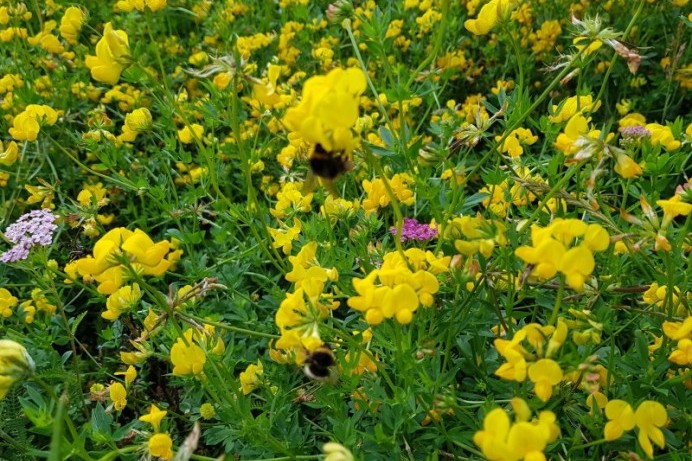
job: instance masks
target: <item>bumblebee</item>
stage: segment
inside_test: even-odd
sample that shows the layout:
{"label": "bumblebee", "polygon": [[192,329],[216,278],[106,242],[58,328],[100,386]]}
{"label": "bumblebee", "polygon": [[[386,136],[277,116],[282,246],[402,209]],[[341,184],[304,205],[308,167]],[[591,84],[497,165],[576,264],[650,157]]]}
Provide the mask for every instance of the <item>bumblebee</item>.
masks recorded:
{"label": "bumblebee", "polygon": [[326,345],[322,345],[314,350],[313,352],[309,353],[304,362],[303,369],[305,375],[310,378],[317,381],[334,381],[336,377],[333,368],[336,364],[336,359],[334,354],[330,347]]}
{"label": "bumblebee", "polygon": [[304,190],[308,193],[312,191],[318,179],[327,189],[332,195],[337,196],[339,195],[333,183],[338,177],[352,168],[350,158],[350,154],[345,151],[328,151],[318,142],[309,154],[308,159],[310,170],[309,174],[305,182]]}
{"label": "bumblebee", "polygon": [[336,151],[330,152],[324,149],[322,145],[318,143],[315,147],[309,158],[309,162],[312,173],[316,176],[328,180],[335,180],[337,177],[351,169],[350,160],[344,151]]}

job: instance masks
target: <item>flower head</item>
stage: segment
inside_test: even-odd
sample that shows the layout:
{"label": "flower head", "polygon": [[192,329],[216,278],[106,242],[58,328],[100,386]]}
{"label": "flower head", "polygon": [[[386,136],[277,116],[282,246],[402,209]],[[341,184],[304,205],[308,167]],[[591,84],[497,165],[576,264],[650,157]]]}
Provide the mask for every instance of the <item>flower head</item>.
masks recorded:
{"label": "flower head", "polygon": [[113,30],[111,22],[105,24],[104,29],[103,36],[96,45],[96,56],[90,55],[85,57],[85,64],[91,71],[91,75],[94,80],[111,85],[115,85],[118,81],[123,70],[129,65],[130,55],[129,42],[127,33],[122,30]]}
{"label": "flower head", "polygon": [[159,409],[156,405],[152,404],[150,407],[149,413],[140,417],[139,421],[145,422],[150,424],[154,427],[154,432],[159,432],[160,428],[160,424],[162,420],[166,415],[167,411]]}
{"label": "flower head", "polygon": [[[429,240],[437,236],[437,229],[427,224],[421,224],[414,218],[404,218],[404,221],[401,233],[401,241],[405,242],[408,240],[424,241]],[[397,232],[397,227],[391,227],[390,232],[396,236]]]}
{"label": "flower head", "polygon": [[366,88],[366,81],[365,76],[360,68],[350,68],[346,69],[336,68],[331,71],[325,76],[315,76],[307,80],[303,88],[303,97],[299,105],[288,109],[284,118],[284,122],[288,128],[300,134],[302,138],[313,144],[319,144],[326,152],[350,152],[356,144],[351,131],[358,117],[360,96]]}
{"label": "flower head", "polygon": [[86,15],[82,9],[74,6],[71,6],[66,9],[60,23],[60,29],[59,27],[60,34],[69,44],[76,44],[81,29],[86,19]]}
{"label": "flower head", "polygon": [[202,373],[204,365],[206,361],[206,355],[203,349],[193,342],[194,329],[189,329],[184,334],[185,340],[179,337],[175,344],[171,347],[170,354],[171,361],[174,366],[172,373],[175,375],[182,375],[191,374],[198,375]]}
{"label": "flower head", "polygon": [[4,398],[13,384],[35,370],[35,365],[31,357],[22,345],[14,341],[6,339],[0,339],[0,400]]}
{"label": "flower head", "polygon": [[665,441],[663,433],[659,428],[665,426],[667,422],[668,416],[664,406],[658,402],[652,401],[644,401],[638,407],[634,415],[634,419],[636,424],[639,429],[638,438],[639,444],[650,459],[653,459],[653,450],[652,441],[661,448],[665,448]]}
{"label": "flower head", "polygon": [[22,260],[28,258],[29,250],[35,246],[49,246],[52,242],[53,232],[57,229],[57,225],[53,222],[58,218],[48,209],[42,209],[40,210],[34,210],[21,216],[17,221],[6,229],[5,236],[14,245],[11,249],[0,255],[0,261],[7,263]]}
{"label": "flower head", "polygon": [[262,363],[258,359],[257,364],[251,364],[247,367],[245,371],[241,372],[240,376],[241,390],[245,396],[246,395],[250,394],[258,385],[261,382],[263,374],[263,367]]}
{"label": "flower head", "polygon": [[149,453],[152,457],[157,457],[166,460],[173,458],[172,444],[173,445],[171,437],[166,433],[158,433],[151,436],[148,441],[147,445]]}
{"label": "flower head", "polygon": [[125,388],[121,383],[115,382],[111,382],[109,389],[109,397],[113,403],[114,407],[117,411],[121,411],[126,406],[127,402],[127,392]]}

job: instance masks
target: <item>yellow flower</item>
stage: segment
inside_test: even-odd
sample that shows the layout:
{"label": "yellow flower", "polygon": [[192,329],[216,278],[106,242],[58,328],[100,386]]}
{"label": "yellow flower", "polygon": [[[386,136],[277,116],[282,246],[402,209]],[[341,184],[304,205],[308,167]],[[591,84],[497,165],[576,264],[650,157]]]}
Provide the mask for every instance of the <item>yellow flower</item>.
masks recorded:
{"label": "yellow flower", "polygon": [[528,367],[524,356],[525,352],[524,348],[521,346],[521,342],[526,338],[526,330],[521,330],[514,335],[511,341],[500,338],[495,339],[494,345],[499,354],[508,361],[498,368],[494,374],[504,379],[522,382],[526,379]]}
{"label": "yellow flower", "polygon": [[650,123],[644,127],[651,132],[651,142],[653,146],[662,145],[667,152],[669,152],[677,149],[681,146],[681,142],[674,139],[672,131],[670,127],[661,125],[657,123]]}
{"label": "yellow flower", "polygon": [[572,248],[565,253],[560,262],[559,271],[566,275],[567,284],[576,291],[581,292],[583,288],[586,279],[593,271],[595,267],[595,261],[592,254],[585,245],[579,245]]}
{"label": "yellow flower", "polygon": [[200,415],[203,419],[208,420],[212,419],[216,415],[214,406],[209,403],[205,403],[200,406],[199,412],[200,410]]}
{"label": "yellow flower", "polygon": [[[500,148],[500,152],[509,154],[511,158],[516,158],[522,155],[524,151],[522,144],[527,145],[532,145],[536,143],[538,139],[529,129],[519,128],[512,131],[507,137]],[[496,141],[500,141],[503,136],[496,136]]]}
{"label": "yellow flower", "polygon": [[103,36],[96,45],[96,56],[90,55],[86,56],[85,61],[86,66],[91,70],[91,75],[94,80],[111,85],[115,85],[118,81],[123,70],[129,65],[130,57],[130,53],[128,37],[125,31],[121,30],[114,30],[110,22],[105,24],[104,29]]}
{"label": "yellow flower", "polygon": [[597,409],[599,413],[603,413],[608,401],[607,397],[601,392],[596,392],[588,395],[586,400],[586,404],[589,408],[589,414],[592,415],[594,414],[594,409]]}
{"label": "yellow flower", "polygon": [[282,249],[283,253],[287,255],[291,253],[293,241],[297,240],[300,235],[302,226],[301,222],[298,218],[294,218],[294,226],[290,228],[282,228],[278,229],[268,228],[267,229],[273,240],[273,247]]}
{"label": "yellow flower", "polygon": [[18,304],[18,299],[11,294],[8,290],[4,288],[0,288],[0,315],[6,318],[12,315],[12,308]]}
{"label": "yellow flower", "polygon": [[303,96],[298,106],[289,108],[284,117],[283,121],[288,128],[300,134],[303,139],[312,144],[319,144],[326,152],[344,152],[348,153],[353,149],[355,142],[351,130],[358,118],[360,95],[364,92],[366,85],[366,79],[361,69],[353,67],[347,69],[335,68],[325,76],[314,76],[307,80],[303,88]]}
{"label": "yellow flower", "polygon": [[266,82],[253,84],[252,90],[253,98],[255,99],[261,104],[267,107],[273,107],[281,103],[282,101],[281,95],[276,91],[277,89],[276,82],[282,70],[282,66],[272,64],[268,64]]}
{"label": "yellow flower", "polygon": [[150,437],[147,445],[150,456],[168,460],[173,457],[172,447],[173,443],[171,437],[166,433],[157,433]]}
{"label": "yellow flower", "polygon": [[159,432],[160,428],[160,424],[162,420],[166,415],[167,411],[159,409],[156,405],[152,404],[150,407],[149,413],[140,417],[139,420],[140,421],[151,424],[153,426],[154,432]]}
{"label": "yellow flower", "polygon": [[579,153],[583,143],[580,138],[586,138],[597,139],[600,135],[600,130],[590,129],[589,122],[591,120],[580,113],[577,113],[569,119],[562,133],[559,134],[555,143],[555,147],[561,151],[567,158]]}
{"label": "yellow flower", "polygon": [[49,106],[43,105],[30,104],[19,114],[13,120],[13,126],[9,128],[9,134],[16,140],[20,140],[35,141],[42,125],[47,125],[52,126],[57,122],[58,114],[54,109]]}
{"label": "yellow flower", "polygon": [[692,340],[687,338],[683,338],[678,342],[675,350],[669,355],[668,360],[678,365],[683,366],[687,366],[692,365]]}
{"label": "yellow flower", "polygon": [[86,15],[82,9],[74,6],[71,6],[66,9],[61,21],[59,30],[62,37],[70,44],[76,44],[80,32],[84,22],[86,19]]}
{"label": "yellow flower", "polygon": [[171,246],[170,241],[164,240],[156,243],[143,231],[139,229],[135,229],[134,233],[127,240],[123,241],[121,247],[135,263],[140,264],[145,275],[160,276],[169,268],[171,263],[164,258],[170,250]]}
{"label": "yellow flower", "polygon": [[172,373],[175,375],[182,375],[191,374],[198,375],[202,373],[204,365],[206,361],[206,355],[203,349],[197,345],[193,343],[193,339],[194,329],[189,329],[184,334],[187,345],[183,339],[179,337],[176,342],[172,347],[170,351],[170,357],[174,367]]}
{"label": "yellow flower", "polygon": [[35,370],[35,364],[25,348],[20,344],[14,341],[7,339],[0,339],[0,401],[6,396],[10,388],[14,383]]}
{"label": "yellow flower", "polygon": [[[380,178],[376,178],[372,180],[363,180],[362,184],[364,190],[368,196],[363,200],[362,205],[367,214],[375,212],[380,208],[384,208],[390,204],[390,198],[387,192],[384,181]],[[393,193],[400,202],[405,205],[411,205],[416,202],[414,194],[408,187],[409,184],[415,181],[409,174],[395,174],[389,181]]]}
{"label": "yellow flower", "polygon": [[182,130],[178,130],[178,139],[184,144],[189,144],[197,140],[201,140],[204,132],[204,127],[201,125],[195,123],[189,126],[186,125]]}
{"label": "yellow flower", "polygon": [[130,12],[136,9],[138,11],[144,11],[146,6],[153,12],[159,11],[167,6],[167,0],[118,0],[114,6],[115,11]]}
{"label": "yellow flower", "polygon": [[335,442],[329,442],[323,445],[322,450],[325,456],[322,461],[354,461],[354,456],[347,448],[340,444]]}
{"label": "yellow flower", "polygon": [[676,341],[682,339],[691,337],[692,333],[692,316],[688,316],[683,322],[673,322],[665,321],[662,327],[664,334],[669,338]]}
{"label": "yellow flower", "polygon": [[259,359],[256,364],[250,364],[246,369],[246,370],[240,373],[240,380],[241,386],[240,390],[246,395],[250,394],[262,381],[263,371],[263,365]]}
{"label": "yellow flower", "polygon": [[112,294],[123,285],[127,274],[124,268],[117,259],[125,254],[129,260],[133,270],[144,275],[155,276],[160,276],[171,267],[173,253],[169,253],[172,244],[166,240],[154,243],[146,233],[139,229],[132,231],[125,228],[115,228],[108,232],[94,245],[93,256],[87,256],[76,261],[77,272],[84,277],[91,278],[99,283],[97,290],[103,294]]}
{"label": "yellow flower", "polygon": [[139,108],[126,115],[125,118],[123,128],[123,132],[118,139],[125,142],[133,142],[138,134],[147,131],[152,127],[152,116],[150,112],[147,108]]}
{"label": "yellow flower", "polygon": [[559,365],[554,361],[550,359],[541,359],[529,366],[528,371],[529,378],[535,385],[534,391],[539,398],[545,402],[549,400],[552,394],[552,388],[563,380],[563,373]]}
{"label": "yellow flower", "polygon": [[527,421],[530,416],[526,410],[525,405],[517,405],[513,401],[513,407],[521,409],[517,414],[517,421],[512,424],[506,412],[500,408],[494,409],[485,416],[482,430],[475,433],[473,437],[474,443],[481,448],[484,456],[488,459],[500,461],[514,461],[521,460],[534,461],[545,460],[544,450],[547,444],[555,440],[559,434],[559,428],[555,423],[555,415],[550,411],[541,412],[538,419],[531,422]]}
{"label": "yellow flower", "polygon": [[120,315],[136,306],[141,298],[141,291],[138,284],[136,283],[126,286],[120,288],[109,296],[106,304],[107,310],[100,315],[105,319],[113,321],[118,319]]}
{"label": "yellow flower", "polygon": [[553,123],[561,123],[569,120],[578,113],[591,113],[597,111],[600,107],[600,100],[594,103],[592,95],[586,95],[584,96],[577,96],[569,97],[558,106],[553,105],[551,112],[554,114],[549,117],[549,120]]}
{"label": "yellow flower", "polygon": [[630,157],[624,153],[618,152],[616,155],[616,164],[614,168],[614,171],[621,176],[626,179],[638,177],[642,175],[643,171],[642,167],[638,164]]}
{"label": "yellow flower", "polygon": [[137,372],[133,365],[129,365],[126,371],[122,372],[123,371],[117,372],[115,374],[116,376],[120,375],[124,376],[125,386],[128,387],[133,383],[137,376]]}
{"label": "yellow flower", "polygon": [[638,437],[639,444],[650,459],[653,459],[653,450],[652,441],[661,448],[665,448],[665,441],[663,433],[659,428],[665,426],[668,420],[668,416],[664,406],[658,402],[652,401],[644,401],[638,407],[634,415],[634,419],[639,430]]}
{"label": "yellow flower", "polygon": [[619,439],[625,432],[631,430],[635,425],[635,416],[634,412],[629,404],[622,400],[615,399],[608,402],[605,408],[605,414],[609,421],[604,428],[604,438],[608,441]]}
{"label": "yellow flower", "polygon": [[606,250],[610,243],[610,238],[608,232],[601,226],[597,224],[589,224],[584,233],[584,244],[591,252],[601,252]]}
{"label": "yellow flower", "polygon": [[0,142],[0,164],[7,166],[10,166],[15,163],[19,156],[19,148],[15,141],[10,141],[4,148],[1,140]]}
{"label": "yellow flower", "polygon": [[644,127],[646,123],[646,119],[642,114],[638,113],[630,113],[622,117],[623,118],[619,120],[618,124],[620,128],[635,126],[639,126]]}
{"label": "yellow flower", "polygon": [[114,408],[118,411],[124,409],[127,403],[127,392],[124,386],[117,382],[111,382],[109,389],[109,396],[114,405]]}
{"label": "yellow flower", "polygon": [[656,204],[663,209],[664,215],[664,219],[668,224],[674,218],[678,216],[689,216],[692,212],[692,204],[684,202],[682,202],[680,195],[676,195],[666,200],[657,200]]}
{"label": "yellow flower", "polygon": [[469,31],[475,35],[486,35],[495,27],[499,19],[504,16],[509,12],[511,2],[508,0],[492,0],[482,7],[476,19],[469,19],[464,22],[464,27]]}

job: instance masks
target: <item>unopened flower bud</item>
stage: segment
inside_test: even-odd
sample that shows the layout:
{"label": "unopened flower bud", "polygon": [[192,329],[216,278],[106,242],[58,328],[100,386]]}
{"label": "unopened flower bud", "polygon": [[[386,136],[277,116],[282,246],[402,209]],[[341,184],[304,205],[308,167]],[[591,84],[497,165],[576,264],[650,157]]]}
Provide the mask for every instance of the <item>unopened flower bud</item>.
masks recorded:
{"label": "unopened flower bud", "polygon": [[350,0],[338,0],[333,3],[329,5],[326,12],[326,16],[329,22],[335,24],[340,22],[351,17],[354,12],[354,8]]}
{"label": "unopened flower bud", "polygon": [[323,447],[323,451],[325,455],[324,461],[353,461],[354,458],[353,455],[347,448],[340,444],[335,442],[327,442]]}
{"label": "unopened flower bud", "polygon": [[2,339],[0,342],[0,399],[4,398],[7,394],[12,384],[35,370],[35,364],[24,347],[15,341]]}

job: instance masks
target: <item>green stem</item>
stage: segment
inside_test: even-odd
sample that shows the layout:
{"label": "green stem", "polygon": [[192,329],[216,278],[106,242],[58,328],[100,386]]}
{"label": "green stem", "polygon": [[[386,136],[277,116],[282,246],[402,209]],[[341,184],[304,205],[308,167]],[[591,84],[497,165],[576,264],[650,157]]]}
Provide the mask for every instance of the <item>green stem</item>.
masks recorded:
{"label": "green stem", "polygon": [[396,230],[397,230],[394,241],[396,248],[400,255],[403,261],[408,262],[401,243],[401,238],[403,226],[403,214],[398,200],[395,195],[387,177],[378,159],[372,154],[367,146],[363,146],[363,150],[366,158],[369,164],[373,165],[378,175],[383,182],[386,192],[391,204],[396,220]]}
{"label": "green stem", "polygon": [[407,82],[406,88],[409,88],[410,86],[420,73],[429,65],[430,65],[437,56],[440,50],[445,37],[445,33],[447,28],[447,24],[451,15],[449,14],[450,4],[450,0],[442,0],[442,9],[441,7],[442,19],[437,30],[437,34],[435,37],[432,50],[415,70]]}
{"label": "green stem", "polygon": [[[606,72],[600,89],[595,101],[601,101],[606,88],[607,83],[612,72],[616,61],[618,59],[618,55],[619,54],[615,53],[610,62],[608,68]],[[627,39],[628,35],[635,23],[644,7],[645,0],[640,0],[638,7],[630,22],[623,33],[622,37],[623,41]]]}
{"label": "green stem", "polygon": [[561,276],[558,291],[556,295],[555,305],[554,305],[552,313],[550,319],[548,323],[550,325],[555,325],[559,314],[562,301],[563,297],[565,281],[564,283],[564,277]]}
{"label": "green stem", "polygon": [[277,339],[281,337],[278,335],[240,328],[202,318],[197,316],[181,312],[176,312],[177,315],[184,320],[189,319],[199,323],[207,324],[224,330],[249,336],[259,337],[269,339]]}
{"label": "green stem", "polygon": [[523,92],[525,79],[524,74],[522,55],[521,50],[514,35],[512,33],[508,26],[507,28],[508,22],[503,23],[503,30],[508,37],[510,44],[513,49],[519,76],[519,80],[518,91]]}

